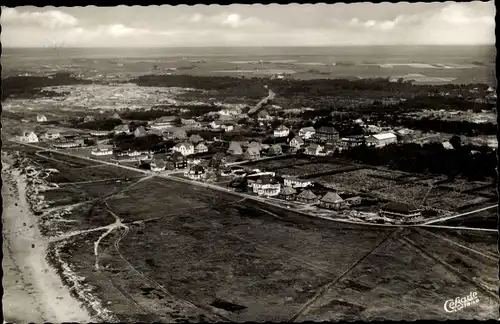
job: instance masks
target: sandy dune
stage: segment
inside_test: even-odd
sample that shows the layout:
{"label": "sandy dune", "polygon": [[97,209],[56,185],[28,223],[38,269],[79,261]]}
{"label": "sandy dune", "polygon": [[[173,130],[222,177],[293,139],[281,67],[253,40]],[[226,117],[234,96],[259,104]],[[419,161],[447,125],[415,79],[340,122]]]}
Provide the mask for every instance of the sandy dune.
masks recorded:
{"label": "sandy dune", "polygon": [[89,322],[93,320],[77,301],[71,296],[68,288],[64,286],[61,280],[53,268],[49,266],[45,258],[47,243],[38,230],[35,216],[31,213],[25,196],[26,184],[23,178],[11,171],[4,156],[2,156],[3,167],[2,174],[3,218],[3,268],[4,272],[3,283],[4,290],[3,303],[3,313],[5,322],[34,322],[38,323],[45,322],[59,323],[64,322]]}

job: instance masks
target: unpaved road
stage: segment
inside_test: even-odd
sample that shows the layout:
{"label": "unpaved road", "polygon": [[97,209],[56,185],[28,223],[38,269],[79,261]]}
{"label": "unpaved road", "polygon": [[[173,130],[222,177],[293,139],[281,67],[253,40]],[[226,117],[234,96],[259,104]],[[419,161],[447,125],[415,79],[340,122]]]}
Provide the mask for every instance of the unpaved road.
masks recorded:
{"label": "unpaved road", "polygon": [[[5,170],[9,161],[5,161],[5,156],[2,156],[3,168],[2,173],[3,221],[3,269],[4,273],[3,282],[4,293],[3,300],[3,311],[4,321],[9,322],[23,323],[32,322],[38,323],[47,322],[59,323],[64,322],[90,322],[94,320],[82,307],[80,303],[71,296],[68,288],[64,286],[60,278],[52,267],[45,260],[47,241],[39,232],[36,221],[36,217],[31,213],[25,196],[26,190],[25,182],[18,176],[11,174],[11,170]],[[13,191],[17,187],[17,192]]]}

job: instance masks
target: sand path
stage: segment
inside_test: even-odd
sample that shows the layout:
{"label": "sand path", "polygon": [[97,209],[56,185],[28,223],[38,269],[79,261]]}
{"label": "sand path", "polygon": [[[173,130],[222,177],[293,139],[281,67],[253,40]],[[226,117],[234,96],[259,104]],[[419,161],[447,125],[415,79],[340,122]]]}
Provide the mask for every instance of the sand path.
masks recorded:
{"label": "sand path", "polygon": [[[4,320],[8,322],[33,322],[37,323],[48,322],[58,323],[65,322],[89,322],[93,321],[88,312],[83,309],[81,304],[70,295],[69,289],[65,287],[54,269],[50,267],[45,258],[47,245],[47,240],[41,235],[37,226],[36,216],[31,213],[26,198],[26,184],[23,178],[12,173],[11,169],[5,170],[9,161],[3,156],[2,182],[3,212],[2,218],[3,228],[3,269],[4,273],[3,282],[4,291],[3,302],[3,310]],[[14,192],[16,187],[18,192]]]}

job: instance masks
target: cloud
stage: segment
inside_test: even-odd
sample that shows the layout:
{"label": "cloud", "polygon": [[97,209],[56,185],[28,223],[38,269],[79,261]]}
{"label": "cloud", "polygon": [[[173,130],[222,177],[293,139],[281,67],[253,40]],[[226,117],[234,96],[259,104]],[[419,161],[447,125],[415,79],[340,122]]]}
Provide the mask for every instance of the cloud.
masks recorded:
{"label": "cloud", "polygon": [[0,20],[3,24],[31,26],[36,26],[46,28],[53,30],[61,28],[77,26],[79,24],[79,20],[73,16],[56,10],[53,10],[41,12],[20,12],[14,8],[3,8]]}

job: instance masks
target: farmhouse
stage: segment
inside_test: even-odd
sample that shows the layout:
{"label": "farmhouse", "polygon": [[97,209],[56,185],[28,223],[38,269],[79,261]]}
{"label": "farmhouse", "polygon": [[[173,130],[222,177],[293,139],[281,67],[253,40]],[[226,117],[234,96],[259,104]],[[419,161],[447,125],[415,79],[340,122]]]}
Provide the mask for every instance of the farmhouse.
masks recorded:
{"label": "farmhouse", "polygon": [[298,195],[297,195],[296,199],[297,201],[309,204],[313,204],[318,202],[318,197],[311,191],[307,189],[305,189]]}
{"label": "farmhouse", "polygon": [[230,144],[228,149],[227,152],[232,155],[239,155],[243,154],[242,148],[239,142],[233,141]]}
{"label": "farmhouse", "polygon": [[192,143],[186,142],[182,142],[184,143],[179,143],[172,148],[172,149],[174,152],[178,152],[185,156],[188,155],[194,154],[194,147]]}
{"label": "farmhouse", "polygon": [[244,159],[249,160],[255,160],[260,158],[260,151],[258,147],[254,146],[249,146],[246,150],[244,154]]}
{"label": "farmhouse", "polygon": [[283,125],[280,126],[274,130],[274,137],[286,137],[288,136],[290,131],[289,128]]}
{"label": "farmhouse", "polygon": [[339,210],[343,205],[344,204],[344,200],[336,193],[332,192],[329,192],[323,196],[320,200],[320,206],[324,208],[331,209]]}
{"label": "farmhouse", "polygon": [[100,156],[112,155],[113,153],[112,149],[108,148],[95,148],[91,150],[91,155]]}
{"label": "farmhouse", "polygon": [[174,152],[169,158],[169,162],[171,162],[173,167],[176,169],[182,169],[187,167],[187,161],[186,157],[179,152]]}
{"label": "farmhouse", "polygon": [[206,177],[206,172],[204,168],[200,165],[194,165],[188,170],[183,175],[193,180],[198,180],[202,179]]}
{"label": "farmhouse", "polygon": [[19,140],[22,142],[30,143],[34,143],[39,141],[38,136],[32,131],[24,131],[22,136],[19,137]]}
{"label": "farmhouse", "polygon": [[163,171],[166,169],[166,165],[165,161],[164,161],[160,159],[153,159],[150,164],[150,167],[152,171],[157,172]]}
{"label": "farmhouse", "polygon": [[261,110],[257,115],[257,120],[260,121],[268,121],[272,120],[272,116],[265,110]]}
{"label": "farmhouse", "polygon": [[137,137],[143,137],[147,135],[145,128],[143,126],[139,126],[134,132],[134,136]]}
{"label": "farmhouse", "polygon": [[330,126],[323,126],[318,129],[317,129],[315,134],[314,135],[314,140],[317,142],[325,142],[329,141],[338,142],[339,140],[339,133],[334,127]]}
{"label": "farmhouse", "polygon": [[291,147],[295,149],[299,149],[303,144],[304,146],[304,142],[301,137],[297,136],[295,136],[292,140],[291,139],[289,144],[290,146]]}
{"label": "farmhouse", "polygon": [[59,132],[57,131],[48,131],[43,135],[44,139],[48,140],[52,140],[59,139],[61,136]]}
{"label": "farmhouse", "polygon": [[398,219],[412,219],[421,216],[421,212],[415,205],[406,203],[396,202],[391,202],[383,206],[382,206],[379,212],[380,216],[389,218]]}
{"label": "farmhouse", "polygon": [[280,193],[280,189],[281,185],[280,184],[273,176],[269,175],[261,175],[256,181],[252,183],[253,192],[258,194],[260,196],[276,196]]}
{"label": "farmhouse", "polygon": [[208,152],[208,148],[205,144],[201,143],[197,144],[194,150],[195,150],[195,153],[204,153]]}
{"label": "farmhouse", "polygon": [[300,137],[305,140],[307,140],[314,136],[314,135],[316,132],[317,131],[313,128],[315,127],[304,127],[306,128],[301,128],[299,131],[299,137]]}
{"label": "farmhouse", "polygon": [[44,115],[39,114],[38,116],[37,114],[37,122],[47,122],[47,117]]}
{"label": "farmhouse", "polygon": [[159,130],[170,128],[174,126],[177,119],[177,117],[173,116],[164,116],[154,120],[156,121],[149,122],[149,127],[153,129],[161,129]]}
{"label": "farmhouse", "polygon": [[297,177],[293,176],[283,176],[284,181],[284,185],[289,187],[296,188],[304,188],[308,187],[312,185],[312,181],[301,179]]}
{"label": "farmhouse", "polygon": [[369,136],[366,138],[366,142],[368,146],[381,147],[388,145],[388,144],[397,143],[397,137],[395,134],[391,133],[381,133]]}
{"label": "farmhouse", "polygon": [[116,135],[121,134],[130,134],[129,124],[124,124],[122,125],[118,125],[118,126],[114,128],[114,132]]}
{"label": "farmhouse", "polygon": [[294,188],[286,186],[283,186],[279,194],[279,198],[286,200],[294,200],[296,196],[296,191]]}
{"label": "farmhouse", "polygon": [[322,155],[323,148],[321,145],[317,144],[310,144],[307,148],[305,152],[307,155],[311,155],[318,156]]}

